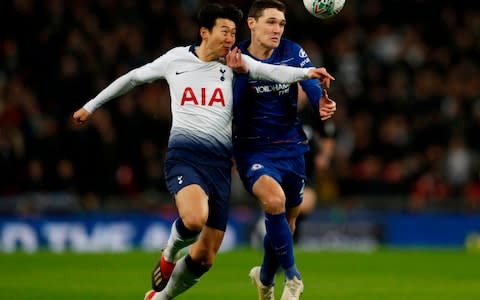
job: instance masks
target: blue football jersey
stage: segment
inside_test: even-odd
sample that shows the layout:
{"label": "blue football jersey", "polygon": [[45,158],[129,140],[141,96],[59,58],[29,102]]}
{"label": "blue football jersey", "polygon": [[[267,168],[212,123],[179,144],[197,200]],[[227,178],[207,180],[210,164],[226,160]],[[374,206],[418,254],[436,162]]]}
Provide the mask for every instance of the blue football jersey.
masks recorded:
{"label": "blue football jersey", "polygon": [[[234,155],[248,155],[252,152],[262,152],[271,157],[288,157],[298,155],[308,151],[308,142],[297,114],[298,83],[290,84],[284,84],[276,82],[249,79],[246,74],[236,74],[234,84],[233,104],[234,110],[233,129]],[[311,60],[301,46],[296,43],[286,39],[282,39],[278,48],[274,50],[270,58],[261,61],[267,63],[279,65],[287,65],[297,67],[312,67]],[[319,102],[323,92],[318,80],[312,79],[299,82],[307,95],[312,106],[318,112]],[[237,45],[244,54],[254,57],[249,52],[247,48],[251,41],[247,40]]]}

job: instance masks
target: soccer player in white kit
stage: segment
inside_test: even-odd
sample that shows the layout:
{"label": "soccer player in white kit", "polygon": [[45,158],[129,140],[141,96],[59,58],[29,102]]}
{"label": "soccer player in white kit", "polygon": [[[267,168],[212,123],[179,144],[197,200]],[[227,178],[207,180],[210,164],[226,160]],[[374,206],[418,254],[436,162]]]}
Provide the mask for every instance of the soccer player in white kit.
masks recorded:
{"label": "soccer player in white kit", "polygon": [[[172,226],[170,236],[159,263],[152,273],[152,285],[154,290],[147,292],[145,299],[151,300],[172,299],[194,285],[205,272],[211,267],[224,236],[227,222],[230,193],[232,144],[232,92],[233,70],[240,72],[249,72],[249,77],[284,82],[294,82],[308,78],[320,78],[331,77],[324,68],[313,68],[307,69],[263,64],[242,55],[237,49],[231,50],[235,42],[236,25],[241,21],[243,15],[240,10],[232,6],[223,6],[216,4],[208,4],[200,10],[198,17],[201,42],[199,46],[178,47],[172,49],[154,61],[131,71],[115,80],[95,97],[74,113],[73,118],[80,123],[84,123],[96,109],[106,102],[127,92],[138,85],[160,79],[166,79],[169,85],[171,100],[172,123],[165,161],[165,177],[169,191],[174,195],[179,216]],[[176,256],[180,249],[192,244],[188,254],[176,261]]]}

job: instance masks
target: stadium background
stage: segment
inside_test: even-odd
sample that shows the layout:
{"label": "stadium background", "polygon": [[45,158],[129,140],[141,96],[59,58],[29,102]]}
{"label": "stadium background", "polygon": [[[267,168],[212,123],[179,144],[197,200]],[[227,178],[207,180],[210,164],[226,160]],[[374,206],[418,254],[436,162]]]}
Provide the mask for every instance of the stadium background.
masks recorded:
{"label": "stadium background", "polygon": [[[162,164],[170,123],[168,89],[164,82],[145,85],[105,105],[84,129],[72,124],[71,113],[118,76],[155,58],[174,46],[189,44],[197,38],[197,29],[192,17],[203,1],[133,0],[71,1],[13,0],[0,2],[0,251],[36,250],[44,246],[56,251],[128,250],[138,246],[149,249],[158,249],[176,212],[164,185]],[[338,248],[371,250],[379,246],[418,246],[463,247],[466,241],[478,245],[480,226],[479,133],[480,129],[480,12],[478,3],[421,0],[349,0],[339,16],[323,22],[308,15],[300,1],[288,0],[287,28],[284,36],[300,43],[310,55],[315,65],[324,66],[337,78],[329,94],[337,101],[338,110],[330,126],[336,127],[336,148],[332,166],[328,171],[314,172],[313,180],[319,199],[316,211],[303,226],[300,244],[311,249]],[[233,188],[230,241],[226,248],[247,244],[259,214],[258,207],[236,180]],[[251,1],[222,1],[232,3],[246,10]],[[247,38],[247,29],[241,26],[238,39]],[[152,234],[161,238],[149,245]]]}

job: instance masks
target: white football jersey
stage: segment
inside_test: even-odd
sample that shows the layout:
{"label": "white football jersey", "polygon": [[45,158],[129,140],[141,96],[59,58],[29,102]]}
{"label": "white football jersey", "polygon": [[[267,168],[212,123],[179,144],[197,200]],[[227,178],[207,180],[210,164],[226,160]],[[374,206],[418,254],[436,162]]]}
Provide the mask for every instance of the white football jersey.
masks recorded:
{"label": "white football jersey", "polygon": [[[127,92],[135,86],[162,78],[166,79],[169,85],[171,101],[172,123],[168,147],[172,149],[178,149],[190,154],[186,159],[206,164],[225,165],[225,162],[214,161],[221,160],[229,162],[232,146],[232,112],[233,100],[232,92],[233,70],[219,61],[206,62],[199,59],[194,52],[194,46],[174,48],[152,62],[133,70],[117,79],[83,107],[88,111],[92,112],[107,101]],[[253,78],[284,82],[295,82],[307,78],[308,69],[264,64],[254,60],[247,56],[241,55],[249,69],[249,76]],[[202,158],[210,158],[204,162]]]}
{"label": "white football jersey", "polygon": [[203,153],[221,154],[225,155],[231,151],[232,114],[232,89],[233,71],[228,67],[217,61],[206,62],[202,61],[187,47],[180,47],[171,50],[153,62],[137,69],[138,77],[142,80],[149,80],[156,75],[165,78],[169,85],[171,101],[172,123],[169,141],[169,148],[186,148]]}

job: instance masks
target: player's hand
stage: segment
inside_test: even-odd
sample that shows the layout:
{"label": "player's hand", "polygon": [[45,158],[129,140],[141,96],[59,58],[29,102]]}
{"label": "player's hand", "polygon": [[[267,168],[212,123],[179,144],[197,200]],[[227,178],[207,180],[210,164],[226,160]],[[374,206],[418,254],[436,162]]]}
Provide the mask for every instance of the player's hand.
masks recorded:
{"label": "player's hand", "polygon": [[229,52],[226,56],[226,64],[236,72],[239,73],[248,73],[248,67],[242,58],[242,54],[240,50],[236,46],[233,50],[229,51]]}
{"label": "player's hand", "polygon": [[313,68],[308,71],[308,75],[310,79],[319,79],[321,84],[323,88],[327,88],[327,90],[330,86],[330,81],[335,79],[332,75],[328,73],[326,69],[323,67],[319,68]]}
{"label": "player's hand", "polygon": [[332,117],[334,114],[336,110],[336,102],[329,98],[326,88],[325,90],[324,88],[322,96],[320,100],[319,109],[320,119],[323,121],[328,119]]}
{"label": "player's hand", "polygon": [[91,114],[86,109],[82,108],[80,108],[73,114],[73,118],[76,122],[80,124],[84,124],[88,119]]}

